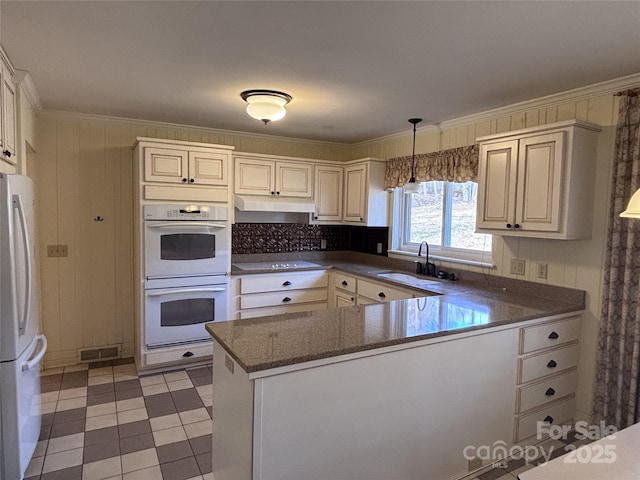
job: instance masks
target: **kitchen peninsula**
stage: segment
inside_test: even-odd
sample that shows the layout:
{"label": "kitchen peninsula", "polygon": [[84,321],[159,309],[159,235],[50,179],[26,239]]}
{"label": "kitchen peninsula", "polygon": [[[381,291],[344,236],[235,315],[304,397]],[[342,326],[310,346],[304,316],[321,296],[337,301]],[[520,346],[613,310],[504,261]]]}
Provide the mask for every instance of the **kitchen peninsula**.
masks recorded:
{"label": "kitchen peninsula", "polygon": [[[564,422],[572,419],[575,409],[575,376],[580,313],[584,306],[583,292],[563,288],[562,298],[544,298],[498,288],[488,288],[463,282],[436,283],[428,296],[376,304],[317,310],[207,324],[214,342],[213,355],[213,472],[218,480],[253,479],[268,480],[425,479],[454,479],[469,472],[469,460],[462,454],[466,446],[490,445],[499,439],[509,445],[534,440],[536,421]],[[363,274],[372,267],[341,263],[339,272]],[[550,397],[548,383],[555,385],[554,396]]]}

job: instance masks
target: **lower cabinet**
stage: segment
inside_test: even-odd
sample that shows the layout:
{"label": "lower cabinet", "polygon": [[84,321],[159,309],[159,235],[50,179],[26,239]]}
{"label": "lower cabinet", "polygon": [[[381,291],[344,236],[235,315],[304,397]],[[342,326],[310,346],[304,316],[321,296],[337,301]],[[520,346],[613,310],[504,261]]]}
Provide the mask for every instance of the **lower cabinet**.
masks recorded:
{"label": "lower cabinet", "polygon": [[540,425],[561,425],[570,424],[574,418],[576,406],[575,395],[577,384],[577,370],[579,350],[578,340],[580,332],[580,315],[570,318],[558,320],[521,328],[520,333],[516,395],[514,431],[513,442],[518,443],[530,443],[543,439],[543,432],[538,430]]}
{"label": "lower cabinet", "polygon": [[323,270],[305,272],[301,271],[270,274],[256,274],[243,276],[237,279],[238,285],[236,289],[238,293],[237,302],[237,318],[248,318],[321,309],[328,307],[328,272]]}

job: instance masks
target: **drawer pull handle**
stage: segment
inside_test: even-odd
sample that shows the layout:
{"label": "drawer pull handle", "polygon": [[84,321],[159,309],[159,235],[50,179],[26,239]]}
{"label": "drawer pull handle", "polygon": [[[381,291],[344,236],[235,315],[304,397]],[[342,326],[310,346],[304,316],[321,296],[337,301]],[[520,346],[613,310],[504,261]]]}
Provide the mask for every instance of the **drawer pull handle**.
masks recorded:
{"label": "drawer pull handle", "polygon": [[290,286],[291,284],[291,282],[290,281],[286,281],[284,282],[283,282],[282,286]]}
{"label": "drawer pull handle", "polygon": [[193,356],[194,354],[190,351],[185,352],[182,356],[188,358]]}
{"label": "drawer pull handle", "polygon": [[381,298],[386,298],[386,294],[385,296],[384,292],[381,292],[377,295]]}
{"label": "drawer pull handle", "polygon": [[553,423],[553,417],[549,416],[546,416],[543,421],[543,422],[551,424]]}
{"label": "drawer pull handle", "polygon": [[550,387],[550,388],[547,389],[545,393],[546,396],[554,396],[556,392],[554,389]]}
{"label": "drawer pull handle", "polygon": [[347,286],[348,284],[348,282],[346,281],[342,281],[342,283],[340,283],[344,286]]}
{"label": "drawer pull handle", "polygon": [[557,332],[553,331],[552,331],[550,335],[547,337],[550,339],[557,339],[559,338],[559,334]]}
{"label": "drawer pull handle", "polygon": [[549,368],[553,368],[557,367],[557,362],[555,360],[551,360],[547,363],[547,367]]}
{"label": "drawer pull handle", "polygon": [[291,300],[291,298],[287,297],[285,297],[282,301],[286,303],[286,302],[290,302]]}

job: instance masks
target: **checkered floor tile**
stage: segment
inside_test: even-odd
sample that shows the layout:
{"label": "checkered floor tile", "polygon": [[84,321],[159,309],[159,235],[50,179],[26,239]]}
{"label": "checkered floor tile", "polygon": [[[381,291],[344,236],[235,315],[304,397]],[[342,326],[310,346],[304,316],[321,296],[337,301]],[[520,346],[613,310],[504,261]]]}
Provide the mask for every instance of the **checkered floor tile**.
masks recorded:
{"label": "checkered floor tile", "polygon": [[41,381],[42,428],[38,446],[25,476],[25,480],[185,480],[190,479],[213,480],[211,461],[211,417],[212,413],[211,368],[207,366],[148,376],[138,376],[134,364],[126,361],[60,368],[42,372]]}

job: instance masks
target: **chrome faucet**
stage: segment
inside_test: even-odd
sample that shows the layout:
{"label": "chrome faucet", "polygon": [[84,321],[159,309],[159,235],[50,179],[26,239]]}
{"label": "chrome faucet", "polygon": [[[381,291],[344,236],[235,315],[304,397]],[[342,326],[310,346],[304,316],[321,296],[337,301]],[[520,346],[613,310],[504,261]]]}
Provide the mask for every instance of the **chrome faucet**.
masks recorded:
{"label": "chrome faucet", "polygon": [[416,274],[422,274],[434,277],[436,276],[436,264],[429,262],[429,247],[427,241],[422,241],[419,247],[418,254],[418,258],[421,258],[422,247],[424,244],[426,250],[425,263],[421,264],[419,260],[415,262],[416,264]]}

